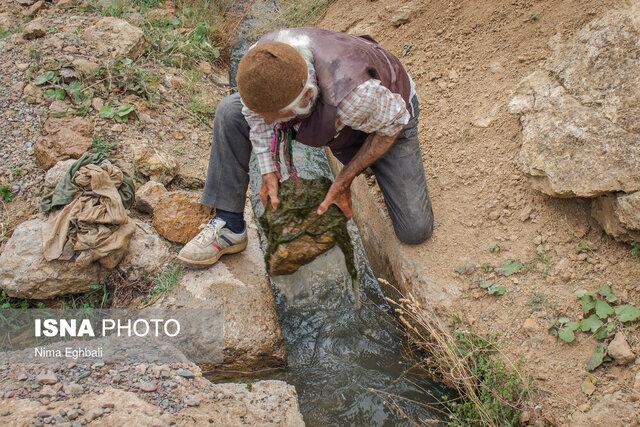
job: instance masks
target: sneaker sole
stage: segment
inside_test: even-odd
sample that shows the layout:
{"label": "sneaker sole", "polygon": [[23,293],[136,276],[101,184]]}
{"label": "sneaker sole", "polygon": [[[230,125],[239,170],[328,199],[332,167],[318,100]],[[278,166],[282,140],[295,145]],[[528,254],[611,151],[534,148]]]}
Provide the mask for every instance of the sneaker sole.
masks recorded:
{"label": "sneaker sole", "polygon": [[241,252],[245,250],[247,246],[248,240],[244,240],[244,241],[238,244],[227,247],[218,252],[215,256],[208,259],[200,260],[191,260],[178,256],[177,255],[177,259],[187,266],[205,267],[210,266],[214,264],[219,260],[222,255],[229,254],[233,254]]}

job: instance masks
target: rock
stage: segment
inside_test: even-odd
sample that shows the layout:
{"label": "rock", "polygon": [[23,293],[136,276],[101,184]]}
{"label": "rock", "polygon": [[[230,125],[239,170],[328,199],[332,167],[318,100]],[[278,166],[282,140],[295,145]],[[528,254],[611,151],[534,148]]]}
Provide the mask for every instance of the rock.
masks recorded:
{"label": "rock", "polygon": [[96,111],[98,112],[102,109],[104,105],[104,101],[100,98],[96,97],[92,99],[91,104],[92,108]]}
{"label": "rock", "polygon": [[125,20],[113,17],[103,17],[94,24],[86,28],[83,34],[86,41],[95,48],[99,52],[109,53],[112,58],[125,57],[135,60],[146,50],[147,44],[142,30],[130,24]]}
{"label": "rock", "polygon": [[[280,183],[279,192],[280,204],[277,210],[273,210],[270,203],[260,219],[260,223],[265,233],[268,243],[265,257],[267,261],[269,273],[274,276],[290,274],[338,244],[346,255],[349,268],[355,274],[355,268],[353,264],[353,251],[346,228],[346,218],[335,205],[331,205],[327,211],[319,217],[316,213],[316,208],[322,202],[331,183],[327,178],[321,178],[310,180],[301,178],[298,189],[292,179]],[[288,239],[281,242],[282,236],[292,235],[299,236],[294,239]]]}
{"label": "rock", "polygon": [[22,96],[28,103],[33,104],[38,103],[42,97],[42,91],[39,87],[32,84],[27,84],[23,89]]}
{"label": "rock", "polygon": [[166,244],[155,231],[152,227],[138,220],[133,220],[136,226],[135,231],[130,241],[128,250],[125,256],[118,266],[118,270],[130,281],[136,281],[146,276],[152,277],[162,270],[165,266],[172,258]]}
{"label": "rock", "polygon": [[43,256],[42,241],[42,221],[38,219],[33,219],[19,225],[5,245],[3,251],[0,255],[0,286],[9,297],[36,299],[45,299],[60,295],[85,292],[91,290],[91,284],[100,281],[99,266],[93,263],[86,267],[78,267],[74,262],[66,261],[46,261]]}
{"label": "rock", "polygon": [[36,2],[26,10],[23,12],[23,16],[32,16],[36,14],[44,7],[44,0],[40,0]]}
{"label": "rock", "polygon": [[138,383],[138,387],[141,391],[148,392],[152,392],[157,390],[157,384],[154,382],[141,381]]}
{"label": "rock", "polygon": [[616,364],[625,365],[632,363],[635,359],[635,355],[631,349],[627,341],[625,335],[621,332],[617,332],[613,340],[609,344],[607,348],[607,354],[615,360]]}
{"label": "rock", "polygon": [[24,28],[22,32],[24,38],[28,40],[44,37],[47,33],[47,28],[44,24],[42,18],[38,18],[29,22]]}
{"label": "rock", "polygon": [[[248,233],[248,244],[245,251],[227,258],[223,258],[210,268],[199,270],[188,270],[178,285],[161,297],[152,307],[167,308],[197,309],[202,313],[214,311],[223,314],[222,323],[218,329],[223,334],[221,343],[204,336],[184,336],[189,340],[180,349],[191,360],[205,366],[207,370],[216,369],[222,366],[226,369],[246,371],[281,365],[285,360],[284,343],[277,318],[272,288],[266,276],[264,259],[250,208],[245,209]],[[193,354],[201,360],[194,360]]]}
{"label": "rock", "polygon": [[396,11],[392,13],[389,19],[390,23],[395,27],[398,27],[404,24],[409,22],[415,12],[413,5],[404,5],[399,7]]}
{"label": "rock", "polygon": [[135,209],[143,213],[152,214],[154,209],[160,202],[161,198],[167,194],[167,190],[161,183],[154,181],[148,181],[136,191],[134,209]]}
{"label": "rock", "polygon": [[86,119],[79,117],[68,117],[56,118],[50,117],[44,124],[43,129],[45,136],[38,141],[34,147],[34,154],[36,158],[36,163],[43,169],[47,170],[61,160],[72,158],[76,159],[90,149],[92,145],[93,125]]}
{"label": "rock", "polygon": [[571,264],[569,259],[562,257],[554,267],[553,274],[559,277],[562,281],[567,282],[571,280],[573,276],[573,273],[571,268]]}
{"label": "rock", "polygon": [[509,105],[509,111],[520,115],[523,139],[519,159],[521,167],[534,188],[552,196],[565,197],[593,197],[610,192],[631,193],[640,190],[640,93],[640,61],[628,61],[640,55],[640,22],[636,9],[612,11],[590,23],[579,32],[574,40],[564,45],[559,45],[546,63],[547,70],[534,72],[522,81]]}
{"label": "rock", "polygon": [[186,406],[192,407],[199,406],[200,404],[200,400],[197,396],[191,395],[189,395],[185,397],[183,401]]}
{"label": "rock", "polygon": [[153,226],[162,236],[171,241],[185,244],[195,236],[199,231],[200,225],[206,223],[210,220],[213,211],[199,202],[200,198],[199,194],[185,191],[177,191],[175,192],[167,193],[153,211]]}
{"label": "rock", "polygon": [[539,325],[536,319],[532,316],[531,316],[527,318],[523,324],[523,328],[528,334],[534,333],[539,330]]}
{"label": "rock", "polygon": [[98,63],[82,58],[74,58],[72,62],[73,68],[78,71],[81,75],[85,76],[89,76],[99,70],[100,66]]}
{"label": "rock", "polygon": [[75,162],[75,159],[69,159],[67,160],[63,160],[58,162],[46,172],[44,179],[45,187],[52,189],[56,186],[59,181],[67,172],[70,168]]}
{"label": "rock", "polygon": [[51,103],[49,107],[49,110],[52,115],[64,113],[70,108],[69,104],[63,101],[58,101],[56,100]]}
{"label": "rock", "polygon": [[465,264],[460,266],[454,269],[455,272],[461,275],[470,275],[474,273],[477,268],[477,265],[473,263],[467,263]]}
{"label": "rock", "polygon": [[187,369],[181,368],[176,371],[176,373],[177,375],[184,378],[190,378],[188,379],[194,378],[194,374],[189,370]]}
{"label": "rock", "polygon": [[72,396],[76,396],[81,394],[85,391],[82,385],[72,382],[73,383],[64,384],[63,386],[63,390],[67,395]]}
{"label": "rock", "polygon": [[142,139],[132,139],[128,141],[128,145],[132,152],[136,168],[138,172],[152,180],[159,182],[166,185],[173,180],[177,172],[177,164],[174,159],[169,156],[165,153],[157,149],[150,147],[147,141]]}
{"label": "rock", "polygon": [[599,197],[593,200],[591,208],[591,216],[596,220],[606,233],[619,240],[628,241],[640,241],[640,192],[636,192],[629,194],[621,193],[617,195],[607,195]]}
{"label": "rock", "polygon": [[29,6],[34,4],[35,0],[16,0],[17,3],[23,6]]}
{"label": "rock", "polygon": [[41,384],[46,385],[50,385],[55,384],[59,381],[57,377],[53,372],[49,371],[45,373],[37,375],[36,377],[36,381],[37,381]]}

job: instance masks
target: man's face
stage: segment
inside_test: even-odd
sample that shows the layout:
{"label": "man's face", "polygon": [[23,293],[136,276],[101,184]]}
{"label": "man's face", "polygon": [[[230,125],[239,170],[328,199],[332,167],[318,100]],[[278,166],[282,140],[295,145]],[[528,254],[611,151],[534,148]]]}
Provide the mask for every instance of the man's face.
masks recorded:
{"label": "man's face", "polygon": [[[289,110],[282,111],[270,113],[258,113],[262,117],[266,124],[284,123],[295,118],[297,116],[295,112]],[[307,89],[304,96],[300,102],[299,108],[304,109],[311,106],[311,101],[313,96],[313,92],[311,89]],[[306,113],[310,113],[310,107],[309,109]]]}
{"label": "man's face", "polygon": [[264,119],[265,123],[270,125],[278,123],[283,123],[288,121],[296,117],[294,113],[290,111],[283,111],[285,112],[264,113],[260,113],[260,116]]}

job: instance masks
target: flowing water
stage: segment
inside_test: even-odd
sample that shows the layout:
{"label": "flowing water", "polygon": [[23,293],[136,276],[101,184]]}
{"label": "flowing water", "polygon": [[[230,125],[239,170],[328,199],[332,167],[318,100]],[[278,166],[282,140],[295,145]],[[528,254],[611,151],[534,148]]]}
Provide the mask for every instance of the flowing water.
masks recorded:
{"label": "flowing water", "polygon": [[[299,396],[300,408],[307,425],[359,425],[374,426],[423,424],[427,420],[437,424],[442,418],[444,407],[438,403],[447,390],[411,369],[415,363],[405,354],[406,338],[383,295],[367,261],[356,227],[351,220],[349,225],[360,282],[360,308],[356,308],[350,279],[342,252],[335,247],[292,275],[271,277],[279,319],[287,350],[288,362],[286,370],[276,376],[295,386]],[[311,178],[322,176],[332,177],[327,160],[322,150],[295,144],[294,158],[301,178]],[[251,164],[252,176],[252,194],[257,194],[260,180],[255,161]],[[257,197],[251,197],[256,217],[262,214],[262,205]]]}

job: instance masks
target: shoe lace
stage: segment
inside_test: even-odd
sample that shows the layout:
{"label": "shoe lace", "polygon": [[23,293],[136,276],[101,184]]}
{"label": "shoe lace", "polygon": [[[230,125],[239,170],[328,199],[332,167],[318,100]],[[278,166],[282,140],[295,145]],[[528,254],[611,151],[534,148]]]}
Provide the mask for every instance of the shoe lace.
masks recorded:
{"label": "shoe lace", "polygon": [[222,228],[223,228],[223,224],[218,222],[214,222],[214,224],[209,223],[200,225],[201,232],[193,239],[199,244],[202,245],[208,244],[213,241],[218,241],[220,237],[220,233]]}

